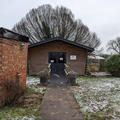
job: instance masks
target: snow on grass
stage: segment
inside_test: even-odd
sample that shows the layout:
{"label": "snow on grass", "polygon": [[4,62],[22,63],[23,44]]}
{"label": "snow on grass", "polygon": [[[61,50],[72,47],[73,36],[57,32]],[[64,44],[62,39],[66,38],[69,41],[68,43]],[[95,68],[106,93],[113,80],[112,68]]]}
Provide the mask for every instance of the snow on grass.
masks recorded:
{"label": "snow on grass", "polygon": [[92,115],[90,114],[94,115],[101,116],[99,117],[105,118],[109,116],[110,116],[109,120],[120,120],[120,78],[116,78],[108,77],[110,78],[98,77],[81,77],[77,79],[77,82],[79,86],[75,87],[72,88],[74,95],[80,107],[82,112],[85,114]]}
{"label": "snow on grass", "polygon": [[38,77],[30,76],[28,77],[27,78],[27,82],[26,80],[27,87],[34,89],[36,92],[41,92],[39,93],[44,94],[46,89],[46,88],[47,87],[39,86],[40,82],[40,78]]}
{"label": "snow on grass", "polygon": [[35,85],[40,84],[40,78],[39,77],[29,76],[27,78],[26,84],[29,85]]}
{"label": "snow on grass", "polygon": [[33,117],[24,116],[21,120],[35,120],[35,118]]}
{"label": "snow on grass", "polygon": [[[0,120],[38,120],[39,118],[40,106],[41,104],[40,99],[37,103],[37,107],[30,109],[19,107],[8,107],[0,108]],[[27,87],[26,90],[27,91],[26,94],[36,94],[36,93],[40,95],[40,97],[41,99],[44,95],[46,88],[47,87],[40,86],[40,79],[39,77],[29,76],[28,75],[26,82]]]}

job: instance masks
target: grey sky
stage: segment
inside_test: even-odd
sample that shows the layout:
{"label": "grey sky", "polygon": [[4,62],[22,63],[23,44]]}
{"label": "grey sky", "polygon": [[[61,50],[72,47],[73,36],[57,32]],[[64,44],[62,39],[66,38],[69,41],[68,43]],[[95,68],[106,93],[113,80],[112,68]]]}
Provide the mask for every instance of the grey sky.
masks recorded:
{"label": "grey sky", "polygon": [[114,39],[118,36],[120,36],[120,0],[1,0],[0,3],[0,26],[5,27],[9,29],[11,29],[15,23],[19,22],[21,18],[25,16],[25,15],[30,9],[35,8],[43,4],[49,4],[53,6],[53,7],[58,6],[64,6],[70,9],[74,13],[75,17],[81,19],[83,23],[89,27],[91,31],[96,32],[98,36],[99,37],[100,37],[102,44],[101,46],[106,46],[107,41]]}

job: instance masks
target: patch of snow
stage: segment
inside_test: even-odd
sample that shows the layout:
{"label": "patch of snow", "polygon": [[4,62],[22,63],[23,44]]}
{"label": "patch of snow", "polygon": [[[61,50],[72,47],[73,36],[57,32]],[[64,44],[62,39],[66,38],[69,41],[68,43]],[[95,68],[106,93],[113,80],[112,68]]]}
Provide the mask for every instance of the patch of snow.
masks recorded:
{"label": "patch of snow", "polygon": [[[75,97],[80,107],[82,112],[93,113],[105,114],[106,111],[108,111],[112,110],[113,112],[112,117],[115,118],[117,119],[115,120],[120,120],[120,117],[117,116],[120,114],[120,78],[89,78],[85,77],[87,78],[81,78],[77,79],[77,83],[80,85],[77,87],[73,87],[72,91],[73,91]],[[113,120],[115,119],[111,119]]]}
{"label": "patch of snow", "polygon": [[28,117],[26,116],[21,119],[22,120],[36,120],[32,117]]}
{"label": "patch of snow", "polygon": [[27,78],[26,84],[29,85],[35,85],[40,84],[40,78],[28,77]]}
{"label": "patch of snow", "polygon": [[91,72],[91,75],[96,76],[111,76],[111,74],[104,72]]}
{"label": "patch of snow", "polygon": [[26,80],[27,87],[34,89],[36,92],[41,92],[39,93],[44,94],[46,89],[46,87],[38,86],[40,83],[40,78],[38,78],[30,76],[31,77],[27,77],[27,82]]}

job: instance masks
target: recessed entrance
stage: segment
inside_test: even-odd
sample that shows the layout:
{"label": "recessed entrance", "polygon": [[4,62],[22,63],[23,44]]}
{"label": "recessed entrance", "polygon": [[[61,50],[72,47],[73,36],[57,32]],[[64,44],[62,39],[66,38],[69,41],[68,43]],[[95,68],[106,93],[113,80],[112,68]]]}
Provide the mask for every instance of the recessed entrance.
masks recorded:
{"label": "recessed entrance", "polygon": [[64,52],[49,52],[49,63],[66,63],[66,53]]}
{"label": "recessed entrance", "polygon": [[51,63],[51,74],[65,75],[64,74],[64,63],[66,63],[66,53],[64,52],[49,52],[48,57],[49,55],[49,63]]}
{"label": "recessed entrance", "polygon": [[51,52],[48,54],[49,62],[50,64],[51,62],[51,77],[49,86],[66,86],[67,84],[65,77],[65,73],[64,68],[65,68],[64,63],[66,63],[66,53],[64,52]]}

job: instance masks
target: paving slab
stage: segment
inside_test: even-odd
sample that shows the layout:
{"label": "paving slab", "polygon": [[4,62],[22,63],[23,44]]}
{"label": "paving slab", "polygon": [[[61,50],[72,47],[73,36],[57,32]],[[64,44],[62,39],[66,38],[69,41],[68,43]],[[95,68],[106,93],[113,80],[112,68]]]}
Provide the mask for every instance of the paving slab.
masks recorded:
{"label": "paving slab", "polygon": [[42,102],[41,107],[40,116],[41,120],[84,120],[81,112],[80,111],[80,110],[76,102],[70,89],[70,86],[66,86],[64,87],[48,87]]}

